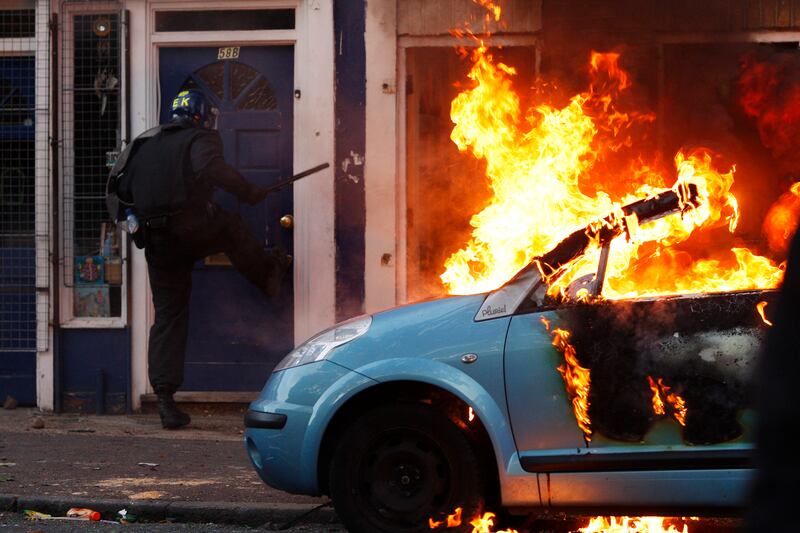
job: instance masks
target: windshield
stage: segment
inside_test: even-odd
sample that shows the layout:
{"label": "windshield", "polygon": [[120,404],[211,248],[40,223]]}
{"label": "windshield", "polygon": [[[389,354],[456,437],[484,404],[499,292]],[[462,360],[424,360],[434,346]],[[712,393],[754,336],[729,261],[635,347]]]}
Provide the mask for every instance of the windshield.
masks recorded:
{"label": "windshield", "polygon": [[602,294],[608,260],[613,241],[619,237],[633,239],[640,226],[669,215],[685,212],[698,207],[698,194],[696,185],[688,184],[626,205],[604,217],[572,233],[546,254],[535,258],[502,287],[489,294],[476,315],[475,320],[484,320],[513,314],[526,299],[537,307],[543,305],[549,296],[555,302],[567,299],[575,301],[587,301]]}

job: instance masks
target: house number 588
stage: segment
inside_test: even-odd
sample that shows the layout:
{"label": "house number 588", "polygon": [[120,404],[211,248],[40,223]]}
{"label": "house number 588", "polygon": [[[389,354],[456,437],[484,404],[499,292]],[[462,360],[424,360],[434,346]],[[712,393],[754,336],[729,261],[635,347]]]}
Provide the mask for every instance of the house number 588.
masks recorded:
{"label": "house number 588", "polygon": [[218,60],[235,59],[239,57],[240,47],[220,47],[218,50]]}

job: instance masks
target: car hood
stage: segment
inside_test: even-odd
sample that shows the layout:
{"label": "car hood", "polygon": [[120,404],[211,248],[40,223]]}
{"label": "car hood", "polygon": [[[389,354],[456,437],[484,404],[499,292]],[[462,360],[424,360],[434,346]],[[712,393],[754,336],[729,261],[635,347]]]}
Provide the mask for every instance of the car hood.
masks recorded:
{"label": "car hood", "polygon": [[477,323],[474,319],[487,294],[450,297],[402,306],[374,314],[370,330],[361,337],[334,350],[329,359],[336,363],[354,370],[381,359],[396,358],[423,357],[442,360],[465,354],[501,350],[508,319],[504,318]]}

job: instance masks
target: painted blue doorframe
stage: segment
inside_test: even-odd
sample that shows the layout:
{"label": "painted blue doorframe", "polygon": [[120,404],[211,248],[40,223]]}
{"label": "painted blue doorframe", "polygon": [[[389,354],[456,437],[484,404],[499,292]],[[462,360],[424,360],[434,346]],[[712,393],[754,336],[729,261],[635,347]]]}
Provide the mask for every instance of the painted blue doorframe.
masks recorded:
{"label": "painted blue doorframe", "polygon": [[[161,122],[167,121],[171,99],[183,88],[195,87],[203,90],[219,111],[217,126],[224,142],[226,161],[239,169],[246,178],[259,185],[270,185],[292,173],[293,103],[293,48],[289,46],[240,47],[237,58],[218,60],[219,47],[161,48],[160,55]],[[211,266],[199,261],[194,270],[185,382],[182,389],[197,391],[255,391],[260,389],[273,367],[293,346],[293,293],[291,273],[287,274],[281,294],[277,298],[268,299],[229,266]],[[264,203],[252,207],[240,203],[231,195],[220,191],[215,199],[227,209],[241,213],[256,236],[266,244],[281,246],[292,254],[292,230],[280,227],[281,216],[292,213],[292,191],[289,187],[267,198]]]}
{"label": "painted blue doorframe", "polygon": [[363,313],[365,296],[365,245],[366,207],[364,163],[366,140],[366,53],[365,40],[366,2],[362,0],[334,0],[334,27],[337,50],[335,57],[335,162],[334,168],[335,184],[336,300],[336,320],[340,321]]}

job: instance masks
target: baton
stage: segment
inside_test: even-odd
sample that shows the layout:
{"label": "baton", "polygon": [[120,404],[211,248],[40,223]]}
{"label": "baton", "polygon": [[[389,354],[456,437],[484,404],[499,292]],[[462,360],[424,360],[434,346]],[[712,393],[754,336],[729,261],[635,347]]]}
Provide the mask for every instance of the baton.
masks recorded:
{"label": "baton", "polygon": [[262,189],[262,192],[265,194],[274,192],[286,186],[291,184],[300,179],[329,167],[329,163],[324,163],[299,173]]}

